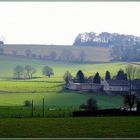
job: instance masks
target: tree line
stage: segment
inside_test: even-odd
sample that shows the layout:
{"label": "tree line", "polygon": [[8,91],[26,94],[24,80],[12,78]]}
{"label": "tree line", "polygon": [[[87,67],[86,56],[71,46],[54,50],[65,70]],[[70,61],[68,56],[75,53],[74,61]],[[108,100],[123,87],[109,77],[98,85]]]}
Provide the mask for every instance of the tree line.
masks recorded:
{"label": "tree line", "polygon": [[[14,78],[19,80],[20,79],[33,79],[34,77],[33,76],[37,71],[35,68],[30,65],[24,65],[26,66],[18,65],[14,68],[14,73],[13,71],[14,75]],[[42,69],[42,74],[49,77],[49,78],[53,75],[54,75],[53,69],[52,68],[48,66],[44,66]]]}
{"label": "tree line", "polygon": [[118,70],[116,75],[112,76],[111,77],[111,73],[107,70],[105,74],[104,78],[100,76],[99,72],[95,73],[95,75],[93,76],[86,77],[82,70],[79,70],[76,75],[74,78],[71,73],[68,71],[65,72],[64,76],[64,80],[66,84],[69,84],[71,81],[79,83],[89,83],[87,82],[93,83],[100,84],[102,79],[109,80],[113,79],[116,80],[127,80],[140,79],[140,68],[132,65],[127,65],[125,68],[125,70],[122,69]]}
{"label": "tree line", "polygon": [[50,60],[55,60],[64,61],[68,61],[72,62],[73,61],[80,62],[84,62],[86,59],[86,54],[83,50],[78,53],[77,54],[76,56],[73,52],[74,51],[72,51],[68,49],[66,49],[62,50],[61,54],[59,56],[58,53],[55,51],[51,51],[49,55],[38,55],[34,53],[31,53],[33,52],[29,49],[28,49],[26,50],[25,51],[25,56],[35,58]]}
{"label": "tree line", "polygon": [[[82,50],[78,52],[75,55],[72,50],[66,49],[62,50],[62,51],[59,56],[58,53],[56,51],[52,51],[47,55],[37,54],[33,52],[31,51],[33,50],[27,49],[24,51],[23,57],[24,56],[28,57],[26,58],[31,58],[45,60],[51,60],[55,61],[54,60],[70,62],[85,62],[86,60],[87,55],[86,55],[85,51]],[[0,46],[0,55],[5,55],[6,53],[3,46]],[[12,50],[11,55],[14,56],[20,56],[16,50]]]}
{"label": "tree line", "polygon": [[130,46],[131,45],[127,46],[120,46],[112,47],[111,55],[113,58],[113,60],[118,61],[140,61],[140,43],[138,44],[137,44]]}
{"label": "tree line", "polygon": [[138,43],[140,43],[140,37],[139,37],[132,35],[126,35],[117,33],[113,33],[103,32],[99,34],[98,34],[94,32],[84,32],[86,33],[81,33],[76,36],[78,37],[76,37],[74,42],[73,45],[78,46],[88,46],[95,47],[93,46],[100,47],[109,47],[126,46],[132,46]]}

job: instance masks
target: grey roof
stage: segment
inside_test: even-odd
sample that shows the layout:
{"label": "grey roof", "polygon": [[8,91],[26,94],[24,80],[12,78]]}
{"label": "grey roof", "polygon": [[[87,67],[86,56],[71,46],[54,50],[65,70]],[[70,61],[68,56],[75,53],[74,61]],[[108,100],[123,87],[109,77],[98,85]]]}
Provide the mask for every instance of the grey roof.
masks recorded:
{"label": "grey roof", "polygon": [[140,86],[140,79],[136,79],[132,81],[132,85],[139,86]]}
{"label": "grey roof", "polygon": [[111,86],[128,86],[129,84],[130,83],[126,80],[107,80],[108,84]]}

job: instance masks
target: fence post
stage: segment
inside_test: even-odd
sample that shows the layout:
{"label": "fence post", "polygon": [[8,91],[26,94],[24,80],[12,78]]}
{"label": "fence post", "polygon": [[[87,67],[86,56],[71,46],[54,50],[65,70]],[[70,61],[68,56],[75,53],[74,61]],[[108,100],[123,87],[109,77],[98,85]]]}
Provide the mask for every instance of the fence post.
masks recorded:
{"label": "fence post", "polygon": [[34,116],[33,112],[33,108],[34,104],[33,103],[33,99],[32,101],[32,105],[31,110],[32,108],[31,116],[33,117]]}
{"label": "fence post", "polygon": [[44,118],[45,114],[45,102],[43,97],[43,104],[42,108],[43,114],[42,114]]}

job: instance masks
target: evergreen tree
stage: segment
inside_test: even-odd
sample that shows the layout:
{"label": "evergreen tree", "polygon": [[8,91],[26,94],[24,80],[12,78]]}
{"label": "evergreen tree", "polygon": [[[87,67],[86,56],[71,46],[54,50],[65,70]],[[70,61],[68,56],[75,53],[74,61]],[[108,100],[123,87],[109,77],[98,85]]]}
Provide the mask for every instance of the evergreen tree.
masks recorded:
{"label": "evergreen tree", "polygon": [[122,69],[120,69],[117,74],[116,79],[119,80],[127,80],[127,73],[126,75]]}
{"label": "evergreen tree", "polygon": [[80,70],[79,70],[76,75],[76,76],[78,83],[84,83],[85,81],[84,75],[82,71]]}
{"label": "evergreen tree", "polygon": [[111,80],[111,76],[109,71],[106,71],[105,78],[105,80]]}
{"label": "evergreen tree", "polygon": [[99,84],[101,83],[101,78],[98,72],[97,72],[94,77],[94,83]]}

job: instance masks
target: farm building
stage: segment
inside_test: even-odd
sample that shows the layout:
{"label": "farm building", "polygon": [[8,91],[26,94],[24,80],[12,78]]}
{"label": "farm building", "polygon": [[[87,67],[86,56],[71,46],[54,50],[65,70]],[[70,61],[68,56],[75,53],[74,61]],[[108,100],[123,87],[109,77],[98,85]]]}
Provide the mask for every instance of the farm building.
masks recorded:
{"label": "farm building", "polygon": [[[116,93],[125,94],[129,92],[130,90],[130,84],[128,80],[106,80],[108,81],[104,80],[104,82],[102,79],[101,84],[91,83],[76,83],[72,82],[67,85],[66,84],[66,89],[80,91],[101,91],[101,90],[106,92],[107,93]],[[140,79],[135,79],[137,80],[133,80],[131,83],[131,91],[138,93],[140,92]]]}
{"label": "farm building", "polygon": [[115,92],[125,93],[129,92],[129,82],[126,80],[108,80],[104,82],[103,90],[108,93]]}
{"label": "farm building", "polygon": [[140,79],[136,79],[132,81],[132,90],[135,91],[140,91]]}
{"label": "farm building", "polygon": [[89,83],[70,83],[65,87],[70,90],[83,91],[98,91],[102,89],[102,85],[101,84]]}

